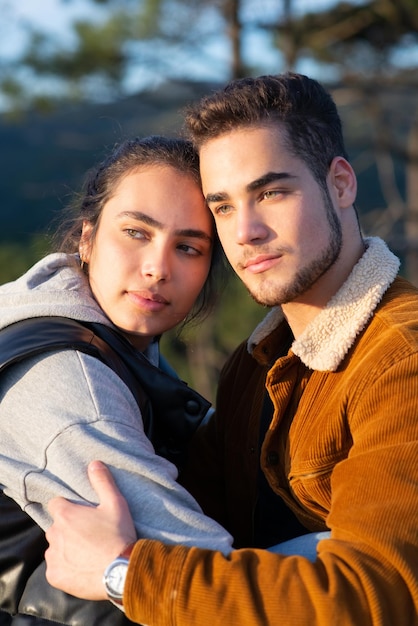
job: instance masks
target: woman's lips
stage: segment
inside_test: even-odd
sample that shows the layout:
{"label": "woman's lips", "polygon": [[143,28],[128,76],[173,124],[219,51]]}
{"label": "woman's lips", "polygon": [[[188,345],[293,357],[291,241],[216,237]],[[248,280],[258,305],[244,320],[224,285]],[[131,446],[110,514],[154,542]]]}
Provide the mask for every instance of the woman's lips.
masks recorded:
{"label": "woman's lips", "polygon": [[166,307],[170,303],[161,294],[155,293],[148,291],[128,291],[128,294],[131,300],[133,300],[136,305],[141,308],[152,312],[156,312],[160,311]]}

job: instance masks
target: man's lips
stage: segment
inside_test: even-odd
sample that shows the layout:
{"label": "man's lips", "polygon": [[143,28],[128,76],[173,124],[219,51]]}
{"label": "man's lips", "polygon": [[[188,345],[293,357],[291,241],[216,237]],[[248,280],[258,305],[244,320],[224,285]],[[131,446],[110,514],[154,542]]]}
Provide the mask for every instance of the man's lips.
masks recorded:
{"label": "man's lips", "polygon": [[282,256],[281,254],[276,253],[274,254],[270,254],[258,255],[247,260],[240,265],[243,269],[255,274],[263,272],[269,269],[275,265],[279,262]]}

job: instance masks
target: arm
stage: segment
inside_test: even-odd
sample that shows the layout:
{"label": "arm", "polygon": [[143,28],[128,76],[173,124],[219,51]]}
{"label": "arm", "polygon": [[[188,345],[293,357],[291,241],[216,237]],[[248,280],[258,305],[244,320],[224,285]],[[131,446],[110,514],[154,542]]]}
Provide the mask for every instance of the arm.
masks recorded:
{"label": "arm", "polygon": [[88,471],[91,484],[96,492],[99,503],[96,507],[76,505],[62,498],[55,498],[51,500],[48,507],[54,522],[45,534],[50,545],[45,554],[47,565],[47,579],[53,585],[81,598],[95,600],[107,599],[102,580],[104,570],[111,561],[123,551],[124,547],[136,539],[136,530],[126,501],[118,490],[110,472],[102,463],[93,461],[89,464]]}
{"label": "arm", "polygon": [[[416,460],[418,451],[418,425],[416,417],[416,394],[411,391],[416,385],[415,357],[394,364],[390,372],[364,388],[353,424],[354,443],[350,456],[335,467],[329,520],[333,537],[318,544],[318,560],[313,563],[301,557],[285,557],[265,551],[250,549],[236,550],[228,558],[218,552],[182,546],[169,546],[157,541],[139,540],[131,556],[124,597],[126,615],[134,621],[155,626],[167,624],[204,626],[208,623],[230,623],[238,621],[245,626],[268,624],[327,626],[355,626],[361,625],[388,626],[395,624],[415,625],[418,608],[418,589],[416,583],[418,564],[416,514],[418,507],[418,472]],[[394,405],[393,397],[399,397],[399,389],[404,389],[403,402]]]}
{"label": "arm", "polygon": [[78,502],[95,503],[95,495],[89,483],[86,471],[87,464],[93,458],[101,458],[113,469],[116,481],[129,502],[138,532],[143,536],[163,539],[169,542],[185,541],[189,544],[216,545],[226,552],[230,551],[231,539],[227,533],[211,520],[202,515],[200,508],[187,492],[176,483],[177,472],[174,466],[154,453],[152,446],[143,431],[140,413],[131,393],[114,372],[93,357],[71,351],[56,353],[15,367],[14,380],[4,380],[9,386],[7,396],[1,401],[0,418],[6,425],[0,443],[3,448],[4,463],[0,462],[0,470],[7,493],[14,499],[45,529],[51,521],[47,511],[47,503],[52,497],[60,495]]}

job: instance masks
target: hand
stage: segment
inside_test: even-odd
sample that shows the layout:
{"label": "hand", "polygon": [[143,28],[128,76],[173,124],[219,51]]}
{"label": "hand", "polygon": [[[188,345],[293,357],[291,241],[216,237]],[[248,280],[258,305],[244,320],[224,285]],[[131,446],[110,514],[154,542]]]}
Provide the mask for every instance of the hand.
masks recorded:
{"label": "hand", "polygon": [[118,490],[110,472],[104,464],[94,460],[88,467],[90,481],[98,496],[100,504],[96,507],[71,503],[64,498],[58,497],[50,501],[48,508],[54,521],[45,534],[50,545],[45,554],[47,566],[46,575],[48,582],[55,587],[83,599],[97,600],[108,599],[102,581],[104,570],[111,561],[119,555],[128,544],[136,540],[136,533],[127,502]]}

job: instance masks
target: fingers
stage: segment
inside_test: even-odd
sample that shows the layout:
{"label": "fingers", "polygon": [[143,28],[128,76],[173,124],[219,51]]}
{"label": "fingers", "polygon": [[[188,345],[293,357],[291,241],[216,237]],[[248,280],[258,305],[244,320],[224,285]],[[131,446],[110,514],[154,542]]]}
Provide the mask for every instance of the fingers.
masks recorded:
{"label": "fingers", "polygon": [[115,537],[117,532],[120,537],[125,539],[125,545],[136,540],[137,536],[134,524],[127,501],[119,490],[113,477],[110,471],[104,463],[96,460],[91,462],[88,467],[89,478],[92,486],[96,492],[99,502],[97,509],[103,514],[102,519],[107,521],[109,525],[111,524]]}
{"label": "fingers", "polygon": [[96,506],[76,504],[58,496],[49,502],[48,508],[54,521],[45,534],[49,545],[45,555],[47,566],[47,579],[52,585],[81,598],[96,600],[107,598],[102,581],[103,573],[106,567],[126,546],[136,540],[136,530],[126,500],[118,490],[110,472],[102,462],[94,461],[88,468],[89,477],[98,497],[100,504]]}
{"label": "fingers", "polygon": [[49,501],[47,507],[50,514],[53,518],[60,513],[63,509],[64,508],[65,510],[65,505],[67,502],[64,498],[60,497],[55,497]]}
{"label": "fingers", "polygon": [[48,504],[48,509],[54,523],[46,530],[46,539],[50,544],[52,539],[62,541],[60,533],[61,528],[64,527],[72,528],[74,520],[79,519],[80,515],[80,510],[84,513],[88,513],[87,509],[92,510],[93,507],[86,505],[72,503],[61,497],[55,497]]}
{"label": "fingers", "polygon": [[[98,497],[99,505],[105,508],[110,507],[119,506],[124,499],[121,493],[118,489],[110,471],[104,463],[96,460],[91,462],[88,467],[88,473],[90,482]],[[62,497],[57,497],[50,500],[48,504],[48,509],[52,517],[61,516],[72,510],[71,505],[68,501]]]}

